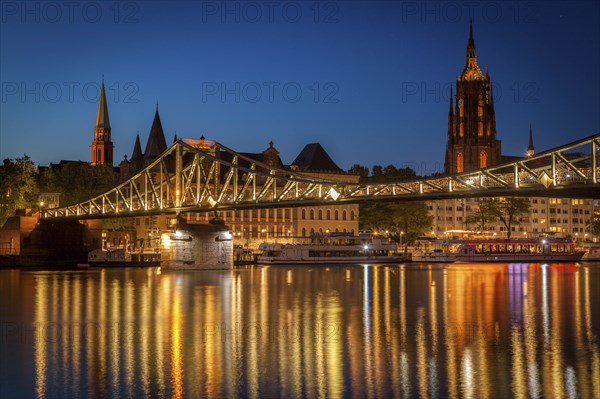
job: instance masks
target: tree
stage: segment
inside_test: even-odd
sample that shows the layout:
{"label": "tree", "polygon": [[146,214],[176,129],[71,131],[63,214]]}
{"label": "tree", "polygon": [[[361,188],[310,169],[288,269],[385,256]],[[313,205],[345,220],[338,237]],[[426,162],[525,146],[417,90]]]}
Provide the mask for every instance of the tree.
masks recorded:
{"label": "tree", "polygon": [[354,164],[348,171],[348,173],[356,175],[360,175],[361,179],[366,178],[369,176],[369,171],[368,167],[363,166],[359,164]]}
{"label": "tree", "polygon": [[529,198],[507,197],[508,198],[503,198],[498,201],[498,211],[499,215],[498,218],[504,225],[507,231],[507,238],[511,237],[511,230],[512,226],[519,225],[521,222],[521,217],[526,215],[529,213],[530,205]]}
{"label": "tree", "polygon": [[379,165],[374,165],[372,168],[372,177],[374,178],[378,178],[382,176],[383,176],[383,168]]}
{"label": "tree", "polygon": [[474,209],[474,213],[466,218],[466,224],[474,224],[478,227],[481,232],[487,230],[489,224],[494,222],[499,219],[500,213],[498,206],[498,200],[495,198],[479,198],[476,202],[476,206]]}
{"label": "tree", "polygon": [[35,179],[35,168],[33,162],[26,154],[22,158],[12,159],[5,159],[0,167],[0,227],[18,209],[28,208],[36,206],[38,191]]}
{"label": "tree", "polygon": [[[403,234],[403,241],[407,243],[414,241],[417,237],[421,236],[431,228],[433,220],[433,216],[429,215],[428,209],[424,202],[388,202],[386,203],[375,202],[367,204],[362,204],[359,206],[360,218],[360,223],[359,227],[361,230],[384,231],[389,231],[392,236],[399,238],[401,233]],[[389,165],[384,168],[379,165],[374,165],[372,169],[372,176],[364,178],[363,181],[369,182],[392,181],[414,179],[417,173],[409,167],[401,168],[397,168],[393,165]]]}
{"label": "tree", "polygon": [[418,237],[423,235],[431,229],[433,218],[429,213],[427,207],[424,202],[418,202],[405,202],[362,204],[360,206],[360,227],[362,230],[383,231],[387,230],[393,236],[399,237],[402,232],[404,242],[408,243],[412,242]]}
{"label": "tree", "polygon": [[591,226],[591,231],[592,235],[596,236],[600,236],[600,211],[595,211],[592,217]]}
{"label": "tree", "polygon": [[58,170],[54,170],[50,169],[42,173],[40,177],[40,191],[45,192],[55,192],[61,194],[60,201],[62,205],[66,205],[76,203],[90,198],[109,190],[115,183],[115,174],[111,166],[103,164],[93,166],[85,162],[79,161],[65,164]]}

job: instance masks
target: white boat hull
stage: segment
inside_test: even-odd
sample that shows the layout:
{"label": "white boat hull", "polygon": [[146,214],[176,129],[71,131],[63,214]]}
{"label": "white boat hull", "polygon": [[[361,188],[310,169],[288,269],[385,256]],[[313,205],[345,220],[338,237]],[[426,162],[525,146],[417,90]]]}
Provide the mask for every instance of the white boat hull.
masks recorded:
{"label": "white boat hull", "polygon": [[335,257],[325,258],[295,259],[279,259],[270,257],[258,256],[257,259],[257,263],[262,264],[370,264],[393,263],[398,263],[406,261],[407,257],[402,256],[365,257],[345,257],[333,258]]}
{"label": "white boat hull", "polygon": [[411,258],[412,262],[435,263],[448,263],[456,261],[456,254],[448,252],[414,252]]}
{"label": "white boat hull", "polygon": [[408,257],[398,252],[397,244],[373,238],[369,235],[352,236],[345,234],[334,234],[326,236],[306,238],[311,241],[307,243],[291,244],[263,243],[258,247],[261,252],[257,257],[257,263],[262,264],[366,264],[389,263],[398,263],[406,261]]}

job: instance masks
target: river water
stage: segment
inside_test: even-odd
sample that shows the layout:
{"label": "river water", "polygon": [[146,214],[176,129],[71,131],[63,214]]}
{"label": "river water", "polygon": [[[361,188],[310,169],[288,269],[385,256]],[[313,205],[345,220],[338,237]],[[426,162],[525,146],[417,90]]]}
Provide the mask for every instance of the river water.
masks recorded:
{"label": "river water", "polygon": [[600,398],[600,264],[575,264],[460,264],[436,265],[249,267],[226,271],[170,272],[158,268],[104,269],[77,271],[0,270],[0,398],[137,397],[441,397],[445,398],[552,397]]}

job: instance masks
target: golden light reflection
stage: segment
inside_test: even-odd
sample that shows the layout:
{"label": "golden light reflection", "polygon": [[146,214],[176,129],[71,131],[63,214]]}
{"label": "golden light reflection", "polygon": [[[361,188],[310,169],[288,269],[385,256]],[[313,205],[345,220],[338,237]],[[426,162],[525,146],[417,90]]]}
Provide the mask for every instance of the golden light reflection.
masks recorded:
{"label": "golden light reflection", "polygon": [[171,374],[172,396],[175,398],[182,398],[184,394],[183,381],[184,375],[182,341],[182,337],[184,322],[181,306],[181,287],[176,287],[173,293],[172,302],[171,329],[171,338],[172,342],[171,355]]}
{"label": "golden light reflection", "polygon": [[517,398],[527,398],[527,391],[526,372],[524,366],[522,343],[521,335],[516,325],[511,330],[512,363],[513,395]]}
{"label": "golden light reflection", "polygon": [[121,364],[121,350],[120,339],[118,339],[112,334],[109,332],[116,326],[118,326],[121,319],[120,313],[121,309],[121,289],[119,280],[113,279],[110,285],[110,300],[111,308],[110,315],[105,325],[107,334],[109,334],[108,341],[110,356],[109,379],[111,383],[111,396],[118,396],[120,391],[121,382],[120,378],[121,372],[120,368]]}
{"label": "golden light reflection", "polygon": [[46,277],[43,276],[36,278],[35,290],[36,288],[35,299],[34,326],[37,329],[34,335],[35,347],[35,369],[36,375],[35,390],[37,398],[46,398],[46,393],[47,369],[48,367],[47,362],[46,345],[44,333],[44,328],[47,324],[47,315],[45,307],[48,302],[48,283]]}
{"label": "golden light reflection", "polygon": [[534,291],[532,290],[531,295],[528,295],[525,299],[523,308],[524,326],[524,335],[525,355],[527,367],[528,383],[529,395],[536,398],[541,397],[542,392],[539,377],[539,369],[537,359],[537,330],[535,317],[536,315],[536,296]]}
{"label": "golden light reflection", "polygon": [[600,397],[600,352],[598,348],[598,343],[594,339],[594,334],[592,328],[592,326],[590,292],[590,284],[589,267],[585,267],[584,301],[584,308],[587,344],[588,351],[591,355],[592,362],[591,367],[591,376],[593,396],[597,398]]}
{"label": "golden light reflection", "polygon": [[424,309],[420,306],[417,311],[416,343],[417,359],[417,369],[418,387],[419,397],[428,397],[427,361],[427,353],[424,320]]}
{"label": "golden light reflection", "polygon": [[545,388],[545,395],[556,399],[560,399],[564,397],[564,366],[561,347],[561,321],[560,302],[563,278],[559,273],[554,273],[551,277],[550,282],[551,286],[550,290],[551,294],[551,325],[552,333],[550,339],[550,347],[547,351],[546,359],[548,366],[547,372],[552,376]]}
{"label": "golden light reflection", "polygon": [[[600,362],[594,304],[598,296],[597,270],[561,266],[451,265],[437,269],[433,267],[413,268],[389,266],[330,267],[329,273],[316,267],[252,267],[220,272],[167,272],[157,275],[154,270],[92,270],[76,273],[29,274],[31,295],[29,323],[37,326],[30,349],[35,373],[31,394],[41,398],[84,395],[150,397],[217,397],[248,396],[291,397],[314,396],[491,398],[496,397],[600,397]],[[57,326],[81,326],[70,334],[58,333]]]}

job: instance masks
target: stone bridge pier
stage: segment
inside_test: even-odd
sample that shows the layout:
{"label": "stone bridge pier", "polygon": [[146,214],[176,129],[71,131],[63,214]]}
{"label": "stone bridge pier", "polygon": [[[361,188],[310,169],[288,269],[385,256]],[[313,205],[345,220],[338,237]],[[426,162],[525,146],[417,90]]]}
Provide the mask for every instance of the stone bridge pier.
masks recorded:
{"label": "stone bridge pier", "polygon": [[209,270],[228,269],[233,267],[233,239],[229,229],[221,219],[214,219],[208,224],[188,224],[185,219],[178,217],[176,231],[161,234],[161,268],[168,270]]}

